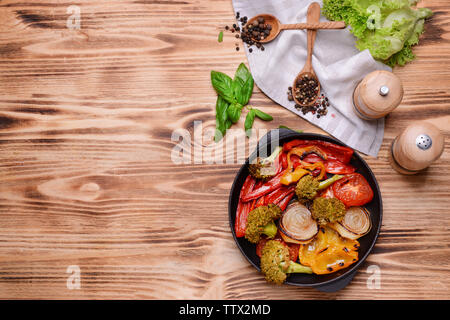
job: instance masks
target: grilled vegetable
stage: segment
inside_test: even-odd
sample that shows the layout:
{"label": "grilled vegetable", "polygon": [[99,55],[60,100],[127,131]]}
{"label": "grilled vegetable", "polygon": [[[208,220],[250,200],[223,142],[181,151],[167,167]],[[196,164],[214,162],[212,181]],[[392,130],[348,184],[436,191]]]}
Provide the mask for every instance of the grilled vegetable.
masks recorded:
{"label": "grilled vegetable", "polygon": [[296,147],[319,146],[321,151],[325,153],[327,160],[337,160],[347,164],[349,163],[351,159],[354,152],[352,148],[340,146],[333,143],[328,142],[320,140],[304,140],[296,139],[284,144],[283,149],[284,152],[288,152],[292,149]]}
{"label": "grilled vegetable", "polygon": [[339,199],[348,207],[357,206],[361,206],[371,201],[372,201],[374,195],[373,191],[364,176],[358,173],[353,173],[348,175],[333,184],[333,190],[335,197]]}
{"label": "grilled vegetable", "polygon": [[339,199],[335,198],[323,198],[319,197],[319,198],[314,199],[311,209],[312,214],[313,218],[317,220],[320,225],[324,225],[328,223],[333,223],[342,220],[345,215],[346,211],[346,207]]}
{"label": "grilled vegetable", "polygon": [[282,212],[280,208],[273,204],[268,204],[270,205],[257,207],[248,214],[246,230],[245,231],[245,238],[249,241],[253,243],[258,243],[263,233],[269,238],[275,237],[277,230],[274,220],[279,218]]}
{"label": "grilled vegetable", "polygon": [[262,250],[261,261],[261,270],[264,274],[267,281],[272,283],[279,284],[284,283],[289,273],[312,273],[312,269],[309,267],[301,265],[290,260],[289,249],[284,245],[278,241],[274,240],[269,240],[264,246]]}
{"label": "grilled vegetable", "polygon": [[319,232],[313,241],[300,247],[299,254],[299,259],[301,264],[312,268],[313,272],[317,274],[328,274],[339,270],[345,268],[354,263],[358,260],[358,254],[359,242],[355,240],[351,240],[340,237],[338,233],[328,227],[321,227]]}
{"label": "grilled vegetable", "polygon": [[252,176],[258,179],[266,180],[276,175],[281,165],[279,157],[281,150],[282,152],[282,147],[277,147],[271,155],[267,158],[263,158],[257,157],[253,162],[249,164],[249,171]]}
{"label": "grilled vegetable", "polygon": [[298,258],[300,246],[299,244],[287,243],[283,240],[279,234],[277,234],[277,236],[273,239],[261,238],[256,247],[256,253],[259,258],[261,258],[262,254],[262,250],[267,242],[273,240],[279,241],[281,243],[289,249],[289,254],[290,260],[296,262]]}
{"label": "grilled vegetable", "polygon": [[333,229],[337,231],[342,237],[355,240],[363,236],[369,232],[371,228],[371,221],[369,212],[365,208],[361,207],[350,207],[347,211],[342,221],[330,225]]}
{"label": "grilled vegetable", "polygon": [[[281,184],[287,185],[296,182],[305,175],[316,169],[320,169],[320,173],[317,177],[318,180],[320,180],[324,177],[326,172],[323,162],[317,162],[312,164],[305,162],[301,161],[302,158],[313,153],[322,159],[326,161],[327,157],[324,153],[319,147],[315,146],[307,146],[305,147],[297,147],[290,150],[287,155],[287,167],[286,172],[283,176],[281,180]],[[292,156],[296,156],[293,161]]]}
{"label": "grilled vegetable", "polygon": [[317,195],[319,191],[325,189],[344,176],[339,175],[335,175],[328,179],[320,182],[316,179],[309,175],[300,179],[296,187],[295,191],[299,200],[310,200],[314,199]]}
{"label": "grilled vegetable", "polygon": [[311,212],[303,205],[298,202],[294,202],[289,205],[283,216],[280,220],[279,226],[280,234],[285,242],[293,243],[302,244],[306,243],[312,240],[316,235],[318,231],[318,227],[316,221],[312,219]]}
{"label": "grilled vegetable", "polygon": [[310,173],[309,171],[305,169],[300,166],[298,166],[294,171],[290,172],[286,172],[281,178],[280,182],[284,185],[288,185],[292,183],[296,182],[301,178],[306,175]]}
{"label": "grilled vegetable", "polygon": [[245,229],[247,222],[247,216],[250,211],[251,203],[244,203],[241,198],[245,195],[252,191],[256,183],[255,179],[249,175],[246,179],[240,192],[239,202],[238,203],[235,224],[235,231],[236,237],[243,237],[245,234]]}
{"label": "grilled vegetable", "polygon": [[255,187],[252,191],[242,197],[241,199],[243,202],[247,202],[251,200],[257,199],[281,187],[282,186],[281,179],[284,173],[284,171],[278,174],[274,177],[269,180],[270,181],[265,182],[260,186]]}

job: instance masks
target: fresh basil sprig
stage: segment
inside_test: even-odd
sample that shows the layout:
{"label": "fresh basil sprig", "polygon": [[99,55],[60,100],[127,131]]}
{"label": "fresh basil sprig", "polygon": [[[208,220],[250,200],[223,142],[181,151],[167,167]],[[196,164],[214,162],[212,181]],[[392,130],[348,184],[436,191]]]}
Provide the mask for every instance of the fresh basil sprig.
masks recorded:
{"label": "fresh basil sprig", "polygon": [[235,96],[233,90],[233,80],[227,75],[221,72],[213,71],[211,71],[211,78],[212,84],[217,93],[223,98],[230,103],[235,103],[236,101]]}
{"label": "fresh basil sprig", "polygon": [[256,116],[263,121],[269,121],[273,120],[272,116],[257,109],[250,107],[247,105],[252,95],[254,86],[254,80],[250,72],[243,62],[241,63],[236,71],[233,79],[224,73],[216,71],[211,71],[211,81],[214,88],[218,95],[216,106],[216,127],[215,142],[220,141],[230,127],[239,121],[243,109],[249,110],[246,117],[244,125],[248,137]]}
{"label": "fresh basil sprig", "polygon": [[251,133],[250,129],[252,128],[254,122],[255,116],[255,110],[253,109],[251,109],[247,114],[244,125],[247,137],[248,135],[249,137]]}

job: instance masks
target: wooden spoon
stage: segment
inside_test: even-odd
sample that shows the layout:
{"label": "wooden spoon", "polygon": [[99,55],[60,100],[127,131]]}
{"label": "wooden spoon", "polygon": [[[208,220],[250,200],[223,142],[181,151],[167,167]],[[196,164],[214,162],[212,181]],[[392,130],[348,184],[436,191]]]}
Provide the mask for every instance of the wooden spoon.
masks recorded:
{"label": "wooden spoon", "polygon": [[[320,84],[312,66],[312,55],[317,29],[307,29],[307,58],[304,66],[302,70],[296,78],[292,87],[292,94],[294,101],[298,104],[302,106],[310,106],[316,102],[318,97],[320,93]],[[318,88],[317,94],[315,98],[311,101],[307,103],[302,102],[296,98],[295,89],[298,81],[305,76],[316,80]],[[308,8],[307,15],[307,24],[316,24],[319,22],[320,14],[320,5],[316,2],[312,2]]]}
{"label": "wooden spoon", "polygon": [[272,26],[272,29],[269,35],[264,39],[258,40],[258,42],[263,43],[267,43],[274,40],[279,34],[283,30],[290,30],[313,29],[344,29],[346,26],[343,21],[335,21],[323,22],[319,23],[319,21],[312,23],[283,24],[274,16],[269,14],[268,14],[261,14],[252,18],[247,22],[247,26],[251,24],[256,20],[262,17],[265,21],[264,23]]}

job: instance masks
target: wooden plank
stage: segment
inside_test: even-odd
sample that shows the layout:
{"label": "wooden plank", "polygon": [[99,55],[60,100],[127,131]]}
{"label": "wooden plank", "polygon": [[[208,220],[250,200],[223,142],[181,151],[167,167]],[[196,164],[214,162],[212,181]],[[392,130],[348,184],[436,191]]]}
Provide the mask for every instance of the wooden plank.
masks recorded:
{"label": "wooden plank", "polygon": [[[397,175],[388,162],[388,149],[395,136],[413,120],[428,120],[442,128],[448,141],[450,126],[449,16],[449,1],[426,0],[419,4],[435,11],[418,46],[414,50],[418,59],[403,68],[394,69],[405,85],[405,97],[401,106],[387,118],[385,138],[378,159],[365,157],[380,183],[384,205],[384,216],[381,234],[374,251],[348,288],[328,295],[313,289],[269,286],[237,249],[229,230],[227,208],[229,188],[240,165],[235,163],[209,164],[174,164],[170,159],[175,142],[171,140],[173,131],[180,128],[194,134],[194,121],[201,120],[205,131],[215,126],[215,97],[208,74],[213,69],[232,74],[240,62],[246,61],[244,52],[235,52],[236,38],[225,32],[224,43],[217,43],[218,30],[234,22],[231,1],[76,1],[81,9],[81,31],[66,28],[68,2],[38,0],[33,2],[10,0],[0,3],[0,298],[89,298],[230,299],[449,299],[450,286],[449,141],[440,160],[424,172],[410,177]],[[256,129],[269,129],[284,125],[310,132],[324,132],[272,102],[256,88],[251,103],[274,116],[271,123],[255,122]],[[69,290],[66,285],[68,277],[67,268],[73,264],[81,268],[81,290]],[[381,272],[381,289],[370,290],[367,286],[370,265],[379,265]],[[219,147],[207,140],[201,150],[217,151]],[[242,120],[234,128],[243,128]]]}

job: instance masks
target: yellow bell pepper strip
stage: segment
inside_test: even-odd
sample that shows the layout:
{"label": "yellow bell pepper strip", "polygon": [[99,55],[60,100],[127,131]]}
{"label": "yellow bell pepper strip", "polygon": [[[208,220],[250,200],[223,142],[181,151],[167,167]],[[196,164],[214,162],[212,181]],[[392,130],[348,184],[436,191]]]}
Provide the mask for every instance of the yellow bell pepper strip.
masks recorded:
{"label": "yellow bell pepper strip", "polygon": [[355,240],[352,240],[340,237],[338,233],[328,227],[322,227],[314,240],[307,244],[301,245],[299,252],[299,259],[302,265],[311,267],[314,273],[319,274],[329,274],[344,268],[358,261],[358,254],[359,242]]}
{"label": "yellow bell pepper strip", "polygon": [[288,185],[292,183],[296,182],[305,175],[309,174],[310,173],[308,170],[304,169],[300,166],[299,166],[292,172],[288,172],[284,174],[281,178],[280,182],[284,185]]}
{"label": "yellow bell pepper strip", "polygon": [[311,171],[314,171],[315,169],[319,169],[321,170],[320,174],[316,177],[316,179],[321,180],[325,177],[326,172],[325,165],[322,163],[324,162],[317,162],[313,164],[304,163],[306,164],[304,165],[302,165],[302,167]]}
{"label": "yellow bell pepper strip", "polygon": [[305,166],[301,165],[295,168],[295,170],[291,172],[286,172],[281,178],[281,184],[286,185],[297,182],[298,181],[304,176],[311,173],[312,170],[319,169],[322,171],[320,173],[317,177],[318,180],[322,180],[326,173],[324,164],[322,162],[318,162],[313,164],[309,164],[305,163]]}
{"label": "yellow bell pepper strip", "polygon": [[281,178],[281,184],[286,185],[297,182],[301,178],[305,175],[320,167],[321,171],[317,179],[322,180],[326,174],[325,167],[323,162],[317,162],[312,164],[300,161],[300,165],[293,170],[293,164],[291,160],[291,155],[296,155],[301,158],[308,154],[315,153],[326,161],[327,157],[318,146],[307,146],[305,147],[300,147],[294,148],[290,150],[287,156],[287,160],[288,164],[287,167],[286,172]]}
{"label": "yellow bell pepper strip", "polygon": [[300,157],[300,159],[301,159],[307,155],[313,153],[317,154],[320,157],[324,160],[327,160],[327,156],[319,147],[315,146],[308,146],[304,147],[298,147],[291,149],[288,153],[287,158],[288,164],[288,168],[292,169],[293,165],[292,166],[291,155],[296,155]]}

